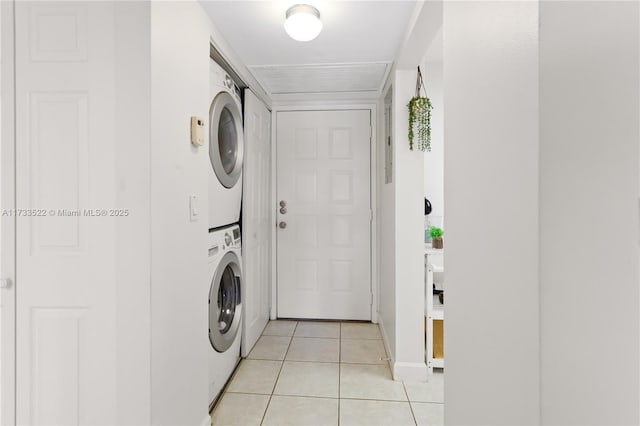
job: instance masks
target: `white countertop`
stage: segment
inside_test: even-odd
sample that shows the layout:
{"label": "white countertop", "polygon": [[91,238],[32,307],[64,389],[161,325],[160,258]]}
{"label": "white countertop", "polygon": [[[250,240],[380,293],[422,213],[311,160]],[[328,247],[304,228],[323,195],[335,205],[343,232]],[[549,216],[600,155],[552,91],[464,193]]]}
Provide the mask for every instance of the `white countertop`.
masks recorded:
{"label": "white countertop", "polygon": [[424,246],[424,253],[428,255],[438,254],[442,254],[444,253],[444,249],[434,249],[430,243],[425,243]]}

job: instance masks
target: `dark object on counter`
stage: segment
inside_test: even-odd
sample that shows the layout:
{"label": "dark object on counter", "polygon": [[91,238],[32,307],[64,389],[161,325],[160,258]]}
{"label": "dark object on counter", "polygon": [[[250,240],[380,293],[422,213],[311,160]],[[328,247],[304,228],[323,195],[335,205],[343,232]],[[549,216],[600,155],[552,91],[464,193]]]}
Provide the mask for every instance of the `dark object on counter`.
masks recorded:
{"label": "dark object on counter", "polygon": [[428,215],[430,214],[432,210],[432,206],[429,200],[426,197],[424,198],[425,202],[425,211],[424,215]]}
{"label": "dark object on counter", "polygon": [[432,291],[433,295],[437,295],[440,303],[443,304],[444,304],[444,290],[438,289],[437,290],[434,283],[433,285],[433,289]]}

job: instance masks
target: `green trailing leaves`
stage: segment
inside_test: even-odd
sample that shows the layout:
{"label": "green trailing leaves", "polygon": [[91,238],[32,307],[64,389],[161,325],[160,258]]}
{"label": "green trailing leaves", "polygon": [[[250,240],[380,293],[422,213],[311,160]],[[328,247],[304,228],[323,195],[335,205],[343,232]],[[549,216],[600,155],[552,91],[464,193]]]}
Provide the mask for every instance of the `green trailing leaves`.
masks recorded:
{"label": "green trailing leaves", "polygon": [[433,108],[429,97],[414,96],[410,101],[408,105],[409,115],[409,127],[408,131],[409,145],[410,149],[413,151],[414,141],[420,151],[431,151],[431,111]]}

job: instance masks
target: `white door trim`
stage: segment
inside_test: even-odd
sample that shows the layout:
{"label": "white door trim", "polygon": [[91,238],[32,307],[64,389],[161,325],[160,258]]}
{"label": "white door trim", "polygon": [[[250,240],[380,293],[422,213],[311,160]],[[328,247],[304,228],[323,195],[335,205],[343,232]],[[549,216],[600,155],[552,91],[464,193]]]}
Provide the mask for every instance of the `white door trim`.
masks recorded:
{"label": "white door trim", "polygon": [[[371,307],[371,322],[377,323],[378,290],[377,261],[377,214],[376,210],[377,196],[377,103],[367,103],[365,104],[317,104],[301,106],[297,105],[288,105],[274,106],[272,110],[272,169],[271,208],[274,213],[277,208],[277,118],[277,112],[296,111],[369,110],[371,123],[370,172],[370,206],[372,213],[370,224],[371,240],[370,257],[372,302]],[[272,225],[272,269],[270,319],[277,319],[277,248],[276,221]]]}
{"label": "white door trim", "polygon": [[[0,379],[1,383],[0,394],[0,424],[5,425],[11,425],[16,423],[15,410],[15,389],[16,379],[15,356],[16,332],[15,325],[16,241],[16,216],[2,216],[0,221],[1,243],[0,268],[1,278],[9,280],[10,287],[0,289],[1,320],[0,341]],[[14,52],[15,48],[14,39],[14,1],[3,1],[1,5],[2,9],[1,17],[2,21],[2,71],[1,75],[2,97],[2,119],[0,155],[1,161],[0,167],[1,179],[1,208],[6,211],[15,210],[15,75]]]}

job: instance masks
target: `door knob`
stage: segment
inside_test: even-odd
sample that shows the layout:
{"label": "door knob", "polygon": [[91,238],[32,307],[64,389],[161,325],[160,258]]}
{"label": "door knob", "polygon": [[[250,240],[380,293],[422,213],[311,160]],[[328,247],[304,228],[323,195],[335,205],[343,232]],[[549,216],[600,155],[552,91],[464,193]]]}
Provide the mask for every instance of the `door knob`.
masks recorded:
{"label": "door knob", "polygon": [[281,207],[280,210],[279,210],[282,215],[283,213],[283,215],[287,213],[287,211],[286,207]]}
{"label": "door knob", "polygon": [[279,203],[280,207],[284,208],[285,206],[286,208],[286,201],[282,200]]}
{"label": "door knob", "polygon": [[281,221],[278,226],[280,227],[278,228],[285,229],[287,227],[287,223],[283,221]]}

